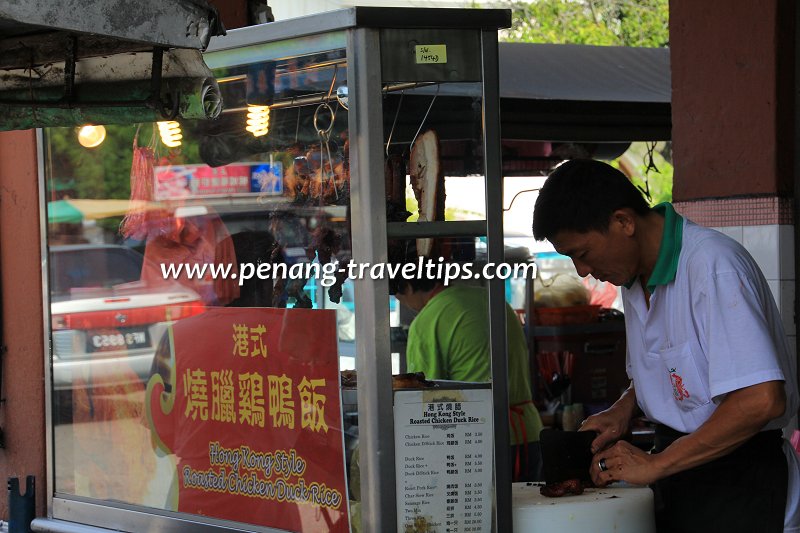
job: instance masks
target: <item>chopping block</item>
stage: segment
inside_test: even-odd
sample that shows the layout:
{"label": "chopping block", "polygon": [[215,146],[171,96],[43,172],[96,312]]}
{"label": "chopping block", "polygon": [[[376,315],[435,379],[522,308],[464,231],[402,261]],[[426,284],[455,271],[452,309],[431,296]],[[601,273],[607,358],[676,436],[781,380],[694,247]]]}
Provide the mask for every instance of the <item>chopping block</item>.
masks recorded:
{"label": "chopping block", "polygon": [[512,490],[513,529],[515,533],[539,533],[543,532],[576,533],[585,533],[589,531],[596,533],[655,533],[654,502],[652,489],[646,487],[623,485],[614,485],[603,488],[587,488],[582,495],[569,495],[557,498],[546,497],[540,494],[540,488],[543,483],[514,483]]}

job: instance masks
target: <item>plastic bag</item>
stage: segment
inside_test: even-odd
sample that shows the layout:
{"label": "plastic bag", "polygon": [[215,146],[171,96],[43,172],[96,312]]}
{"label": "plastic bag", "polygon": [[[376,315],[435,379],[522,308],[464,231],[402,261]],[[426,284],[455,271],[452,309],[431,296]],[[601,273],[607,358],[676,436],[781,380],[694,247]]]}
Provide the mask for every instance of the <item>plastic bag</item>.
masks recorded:
{"label": "plastic bag", "polygon": [[131,194],[130,199],[131,203],[128,211],[120,225],[120,232],[123,237],[144,240],[147,236],[147,221],[149,205],[154,199],[153,189],[154,185],[154,164],[155,156],[153,146],[138,146],[138,140],[138,129],[133,142],[133,158],[130,179]]}
{"label": "plastic bag", "polygon": [[589,290],[576,278],[568,274],[560,273],[548,279],[542,279],[537,268],[537,275],[534,281],[534,307],[566,307],[584,305],[589,304],[591,296]]}

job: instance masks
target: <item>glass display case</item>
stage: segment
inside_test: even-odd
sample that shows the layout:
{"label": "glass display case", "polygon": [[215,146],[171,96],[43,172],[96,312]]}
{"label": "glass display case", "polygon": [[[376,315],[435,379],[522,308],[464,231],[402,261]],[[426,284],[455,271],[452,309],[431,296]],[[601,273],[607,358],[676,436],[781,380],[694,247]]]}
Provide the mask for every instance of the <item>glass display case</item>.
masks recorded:
{"label": "glass display case", "polygon": [[[129,176],[69,146],[70,130],[48,129],[45,136],[52,340],[54,518],[127,531],[386,531],[433,527],[457,531],[511,531],[511,475],[504,280],[461,275],[463,283],[479,283],[486,295],[491,369],[488,381],[398,396],[397,390],[419,390],[393,374],[391,265],[429,259],[440,265],[503,263],[503,249],[497,30],[511,24],[508,10],[355,8],[235,30],[213,41],[205,55],[226,105],[217,121],[108,127],[116,152],[130,154]],[[412,431],[396,422],[399,411],[413,418],[416,409],[445,410],[478,428],[453,431],[442,417],[443,437],[418,458],[402,447]],[[479,214],[458,211],[447,199],[459,197],[459,178],[483,178],[486,208]],[[479,456],[454,457],[445,449],[475,445]],[[428,466],[441,455],[448,468],[431,478]],[[409,469],[423,488],[407,487]],[[473,487],[474,475],[487,482]]]}

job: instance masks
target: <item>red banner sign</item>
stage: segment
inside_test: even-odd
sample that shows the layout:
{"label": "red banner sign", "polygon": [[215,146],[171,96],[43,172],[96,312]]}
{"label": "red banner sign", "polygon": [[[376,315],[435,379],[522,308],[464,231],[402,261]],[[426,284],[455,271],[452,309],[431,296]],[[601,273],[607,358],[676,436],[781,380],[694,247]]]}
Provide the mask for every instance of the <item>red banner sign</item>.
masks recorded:
{"label": "red banner sign", "polygon": [[334,310],[213,308],[202,314],[176,322],[171,331],[171,363],[167,365],[171,387],[166,387],[162,375],[154,375],[147,387],[147,417],[157,445],[176,458],[177,502],[173,502],[176,511],[295,531],[349,531],[348,504],[345,475],[335,314]]}

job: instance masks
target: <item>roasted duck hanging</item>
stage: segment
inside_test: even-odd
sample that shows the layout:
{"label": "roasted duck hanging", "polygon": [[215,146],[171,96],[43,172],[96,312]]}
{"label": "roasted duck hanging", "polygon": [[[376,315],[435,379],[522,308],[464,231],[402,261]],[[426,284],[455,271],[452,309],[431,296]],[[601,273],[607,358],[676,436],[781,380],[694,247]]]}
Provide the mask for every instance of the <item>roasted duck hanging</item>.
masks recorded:
{"label": "roasted duck hanging", "polygon": [[406,210],[405,201],[406,176],[407,174],[405,161],[401,154],[393,154],[386,157],[384,170],[386,198],[387,222],[405,222],[411,213]]}
{"label": "roasted duck hanging", "polygon": [[[440,145],[438,136],[434,130],[428,130],[418,136],[411,149],[409,170],[411,183],[418,205],[419,216],[418,221],[423,222],[440,221],[444,220],[444,209],[445,201],[444,178],[440,153]],[[434,243],[434,238],[419,238],[417,242],[417,255],[431,257]]]}

